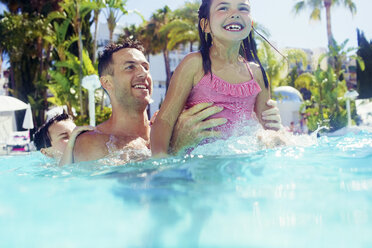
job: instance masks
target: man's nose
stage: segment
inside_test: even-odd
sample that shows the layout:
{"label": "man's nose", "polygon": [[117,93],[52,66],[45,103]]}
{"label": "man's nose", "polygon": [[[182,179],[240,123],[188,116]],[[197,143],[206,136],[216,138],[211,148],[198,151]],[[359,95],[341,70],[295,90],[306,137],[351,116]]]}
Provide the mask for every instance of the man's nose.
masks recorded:
{"label": "man's nose", "polygon": [[145,78],[148,74],[148,70],[147,70],[142,66],[140,66],[138,70],[137,77],[140,78]]}

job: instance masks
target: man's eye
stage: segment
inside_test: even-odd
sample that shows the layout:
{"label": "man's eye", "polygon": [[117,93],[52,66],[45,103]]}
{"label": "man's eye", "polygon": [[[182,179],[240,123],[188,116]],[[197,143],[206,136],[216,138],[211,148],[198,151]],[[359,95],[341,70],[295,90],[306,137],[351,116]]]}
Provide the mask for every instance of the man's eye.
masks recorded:
{"label": "man's eye", "polygon": [[134,65],[130,65],[125,68],[126,69],[130,70],[135,68],[135,66]]}
{"label": "man's eye", "polygon": [[245,7],[240,7],[239,10],[241,11],[245,11],[249,12],[250,11],[249,8]]}
{"label": "man's eye", "polygon": [[221,7],[217,9],[219,10],[217,11],[225,11],[229,8],[225,7]]}

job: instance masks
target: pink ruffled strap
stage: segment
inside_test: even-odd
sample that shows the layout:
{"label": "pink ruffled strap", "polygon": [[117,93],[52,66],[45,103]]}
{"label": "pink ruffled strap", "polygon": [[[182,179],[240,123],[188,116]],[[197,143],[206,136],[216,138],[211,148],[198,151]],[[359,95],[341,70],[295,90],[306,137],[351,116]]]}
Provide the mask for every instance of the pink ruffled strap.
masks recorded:
{"label": "pink ruffled strap", "polygon": [[257,82],[253,79],[249,81],[237,84],[231,84],[214,75],[213,76],[212,81],[210,74],[206,74],[199,83],[212,89],[221,94],[226,95],[237,97],[242,97],[240,98],[256,95],[261,91],[261,89]]}

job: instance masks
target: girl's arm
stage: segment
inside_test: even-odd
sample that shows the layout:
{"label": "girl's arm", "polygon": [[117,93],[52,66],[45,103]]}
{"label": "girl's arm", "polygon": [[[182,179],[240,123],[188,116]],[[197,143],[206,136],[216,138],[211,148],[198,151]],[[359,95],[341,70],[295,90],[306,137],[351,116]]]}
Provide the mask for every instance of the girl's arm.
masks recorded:
{"label": "girl's arm", "polygon": [[270,84],[268,88],[265,87],[265,86],[262,73],[260,68],[259,65],[258,65],[254,63],[250,63],[250,66],[252,70],[255,79],[259,85],[262,91],[259,93],[256,99],[255,106],[255,112],[258,119],[260,123],[264,128],[265,126],[265,122],[262,118],[262,113],[266,110],[270,109],[270,107],[266,104],[270,98]]}
{"label": "girl's arm", "polygon": [[167,155],[170,141],[172,135],[173,129],[178,117],[183,109],[193,85],[194,79],[199,67],[201,69],[201,57],[199,53],[193,53],[186,56],[176,69],[172,77],[166,96],[158,114],[151,128],[151,134],[150,138],[152,155],[156,157],[163,157]]}
{"label": "girl's arm", "polygon": [[78,135],[85,131],[89,131],[94,130],[94,128],[90,126],[78,126],[73,130],[69,138],[69,140],[64,151],[58,166],[62,166],[68,164],[74,163],[73,154],[74,147],[76,139]]}

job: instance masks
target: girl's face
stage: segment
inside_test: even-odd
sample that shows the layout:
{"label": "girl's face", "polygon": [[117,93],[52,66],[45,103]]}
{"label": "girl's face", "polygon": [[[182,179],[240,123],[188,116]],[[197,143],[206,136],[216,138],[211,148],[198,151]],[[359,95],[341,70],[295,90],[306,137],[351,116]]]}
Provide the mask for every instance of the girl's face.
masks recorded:
{"label": "girl's face", "polygon": [[240,41],[246,38],[249,34],[251,30],[252,20],[250,13],[250,5],[248,0],[211,0],[212,2],[210,9],[210,17],[209,28],[213,38],[216,38],[224,40],[235,40]]}

